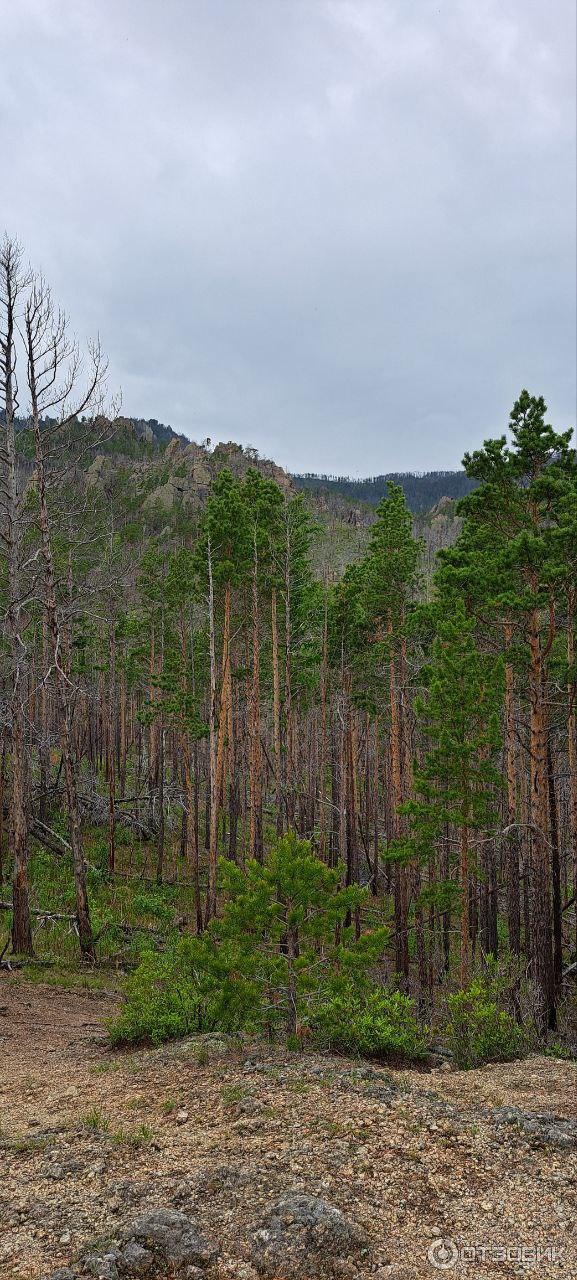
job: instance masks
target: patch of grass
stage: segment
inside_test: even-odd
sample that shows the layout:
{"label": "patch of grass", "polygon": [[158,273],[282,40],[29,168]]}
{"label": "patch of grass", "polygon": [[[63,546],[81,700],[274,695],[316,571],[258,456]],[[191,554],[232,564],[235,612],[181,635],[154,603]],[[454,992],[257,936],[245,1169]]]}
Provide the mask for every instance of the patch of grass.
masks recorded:
{"label": "patch of grass", "polygon": [[29,982],[72,990],[93,991],[106,991],[119,988],[119,976],[115,971],[105,970],[101,971],[85,970],[80,967],[80,962],[75,966],[54,965],[27,960],[20,972]]}
{"label": "patch of grass", "polygon": [[89,1067],[90,1074],[99,1075],[118,1070],[120,1064],[116,1061],[110,1059],[106,1059],[101,1062]]}
{"label": "patch of grass", "polygon": [[25,1136],[11,1138],[3,1134],[0,1138],[0,1148],[15,1154],[31,1154],[42,1151],[48,1146],[48,1139],[43,1137]]}
{"label": "patch of grass", "polygon": [[89,1110],[83,1118],[83,1126],[91,1132],[104,1134],[108,1133],[110,1128],[109,1121],[105,1114],[100,1108],[95,1106]]}
{"label": "patch of grass", "polygon": [[233,1085],[224,1085],[221,1091],[221,1095],[223,1102],[226,1106],[231,1106],[243,1100],[246,1096],[246,1088],[241,1085]]}
{"label": "patch of grass", "polygon": [[23,1078],[22,1085],[23,1089],[28,1093],[32,1093],[42,1091],[43,1087],[43,1083],[33,1076],[28,1075]]}
{"label": "patch of grass", "polygon": [[168,1116],[172,1114],[177,1109],[179,1105],[175,1099],[169,1098],[164,1100],[161,1104],[161,1109],[163,1113]]}
{"label": "patch of grass", "polygon": [[329,1137],[337,1137],[345,1135],[347,1131],[343,1125],[337,1122],[324,1117],[318,1117],[312,1121],[314,1127],[322,1130]]}
{"label": "patch of grass", "polygon": [[154,1135],[149,1126],[142,1124],[137,1129],[129,1131],[124,1130],[122,1127],[112,1133],[111,1138],[114,1143],[118,1145],[126,1145],[135,1148],[149,1144],[152,1140]]}

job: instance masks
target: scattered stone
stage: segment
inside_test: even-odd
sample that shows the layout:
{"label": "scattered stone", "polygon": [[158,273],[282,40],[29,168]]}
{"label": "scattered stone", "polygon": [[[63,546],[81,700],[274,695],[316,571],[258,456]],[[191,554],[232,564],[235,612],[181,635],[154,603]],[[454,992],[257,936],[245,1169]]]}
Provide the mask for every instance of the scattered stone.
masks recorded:
{"label": "scattered stone", "polygon": [[[228,1165],[215,1165],[202,1170],[197,1176],[195,1182],[195,1189],[197,1194],[202,1197],[227,1192],[228,1195],[245,1179],[239,1170]],[[187,1192],[190,1196],[190,1187]]]}
{"label": "scattered stone", "polygon": [[125,1245],[135,1242],[149,1250],[153,1256],[155,1264],[160,1262],[182,1269],[187,1263],[204,1267],[215,1260],[219,1252],[208,1243],[193,1220],[186,1215],[175,1210],[158,1208],[151,1210],[138,1218],[124,1229],[123,1236]]}
{"label": "scattered stone", "polygon": [[223,1280],[258,1280],[258,1274],[255,1269],[250,1263],[236,1259],[227,1259],[222,1272]]}
{"label": "scattered stone", "polygon": [[538,1113],[524,1112],[516,1107],[503,1107],[493,1112],[493,1118],[498,1127],[506,1126],[515,1126],[528,1136],[536,1146],[550,1146],[558,1150],[569,1150],[577,1147],[577,1121],[547,1113]]}
{"label": "scattered stone", "polygon": [[154,1257],[150,1250],[145,1248],[136,1241],[129,1241],[120,1252],[119,1259],[122,1271],[126,1272],[130,1275],[139,1276],[150,1273],[154,1264]]}
{"label": "scattered stone", "polygon": [[266,1118],[257,1115],[253,1117],[249,1117],[242,1116],[236,1120],[231,1125],[231,1131],[248,1134],[255,1133],[266,1128]]}
{"label": "scattered stone", "polygon": [[84,1257],[82,1261],[80,1275],[94,1277],[98,1280],[119,1280],[119,1273],[117,1265],[118,1255],[118,1250],[114,1249],[103,1255],[95,1254],[89,1254]]}
{"label": "scattered stone", "polygon": [[49,1276],[44,1280],[81,1280],[85,1277],[93,1277],[97,1280],[124,1280],[129,1277],[147,1277],[164,1280],[168,1268],[171,1276],[181,1276],[189,1280],[196,1280],[204,1275],[204,1269],[217,1259],[218,1251],[209,1245],[192,1219],[172,1209],[152,1209],[126,1226],[122,1233],[120,1244],[103,1252],[90,1252],[80,1259],[77,1270],[64,1269]]}
{"label": "scattered stone", "polygon": [[277,1280],[323,1280],[343,1275],[342,1263],[366,1253],[369,1246],[368,1237],[358,1225],[345,1217],[342,1212],[322,1199],[306,1195],[293,1194],[286,1196],[272,1205],[252,1234],[251,1243],[251,1259],[259,1275]]}
{"label": "scattered stone", "polygon": [[187,1110],[182,1109],[177,1112],[175,1118],[176,1124],[181,1125],[187,1123],[189,1118],[189,1114]]}
{"label": "scattered stone", "polygon": [[380,1102],[390,1107],[395,1099],[395,1091],[391,1087],[384,1085],[369,1085],[365,1091],[365,1096]]}

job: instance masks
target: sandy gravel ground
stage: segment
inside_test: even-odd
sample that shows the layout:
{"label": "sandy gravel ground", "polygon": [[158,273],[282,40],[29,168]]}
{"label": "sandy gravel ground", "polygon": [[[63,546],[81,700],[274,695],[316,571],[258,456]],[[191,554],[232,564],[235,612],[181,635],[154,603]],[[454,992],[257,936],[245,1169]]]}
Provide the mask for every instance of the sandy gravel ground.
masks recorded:
{"label": "sandy gravel ground", "polygon": [[[290,1189],[324,1197],[364,1226],[374,1246],[371,1257],[357,1276],[410,1280],[444,1274],[481,1280],[518,1275],[577,1278],[577,1151],[538,1147],[516,1126],[498,1126],[493,1113],[505,1105],[577,1119],[577,1065],[544,1057],[472,1071],[394,1072],[342,1058],[272,1052],[261,1045],[233,1046],[216,1037],[196,1037],[182,1044],[130,1053],[113,1052],[107,1046],[105,1024],[114,1009],[113,997],[30,984],[9,975],[0,980],[0,1280],[33,1280],[67,1263],[93,1239],[113,1236],[115,1229],[147,1206],[174,1207],[193,1215],[222,1252],[217,1275],[224,1280],[250,1279],[249,1228],[267,1204]],[[453,1242],[458,1259],[442,1270],[427,1255],[438,1236]]]}

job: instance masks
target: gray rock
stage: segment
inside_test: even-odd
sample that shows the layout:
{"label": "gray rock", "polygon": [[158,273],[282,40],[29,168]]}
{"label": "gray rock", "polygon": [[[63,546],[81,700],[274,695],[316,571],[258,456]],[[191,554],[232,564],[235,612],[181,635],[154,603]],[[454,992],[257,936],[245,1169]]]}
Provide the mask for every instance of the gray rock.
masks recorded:
{"label": "gray rock", "polygon": [[560,1150],[568,1150],[577,1148],[577,1121],[547,1113],[524,1112],[517,1107],[503,1107],[493,1112],[493,1118],[498,1127],[506,1126],[514,1126],[520,1130],[537,1146],[550,1146]]}
{"label": "gray rock", "polygon": [[251,1238],[251,1259],[259,1275],[277,1280],[328,1280],[342,1273],[342,1263],[352,1258],[357,1258],[368,1251],[369,1241],[364,1231],[356,1224],[347,1219],[342,1212],[322,1199],[302,1194],[292,1194],[284,1197],[271,1206],[265,1216],[253,1230]]}
{"label": "gray rock", "polygon": [[430,1046],[430,1053],[445,1059],[453,1059],[453,1053],[448,1047],[440,1042],[433,1042]]}
{"label": "gray rock", "polygon": [[150,1275],[155,1264],[153,1254],[136,1241],[131,1240],[121,1249],[118,1259],[118,1263],[122,1275],[126,1274],[133,1277]]}
{"label": "gray rock", "polygon": [[103,1254],[92,1253],[84,1256],[82,1260],[82,1275],[85,1276],[95,1277],[95,1280],[119,1280],[120,1274],[117,1264],[119,1257],[119,1251],[116,1249],[112,1249]]}
{"label": "gray rock", "polygon": [[125,1244],[135,1242],[151,1252],[155,1264],[168,1263],[174,1268],[183,1269],[186,1264],[197,1265],[204,1267],[216,1259],[218,1253],[205,1239],[194,1221],[184,1214],[172,1209],[152,1209],[139,1217],[126,1227],[122,1237]]}
{"label": "gray rock", "polygon": [[395,1098],[395,1094],[394,1090],[385,1085],[369,1085],[365,1091],[364,1096],[381,1102],[385,1105],[390,1106]]}

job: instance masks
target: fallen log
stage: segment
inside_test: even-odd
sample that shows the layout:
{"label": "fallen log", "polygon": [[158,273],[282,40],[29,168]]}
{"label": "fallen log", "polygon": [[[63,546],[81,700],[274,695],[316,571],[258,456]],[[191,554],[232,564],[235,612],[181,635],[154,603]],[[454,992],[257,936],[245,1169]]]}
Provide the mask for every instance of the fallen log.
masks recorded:
{"label": "fallen log", "polygon": [[[50,909],[30,908],[30,913],[35,916],[47,919],[71,921],[75,922],[77,918],[75,913],[67,913],[57,912]],[[12,903],[6,901],[0,900],[0,910],[5,911],[12,912],[13,908]]]}

